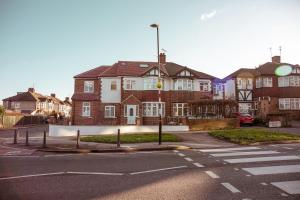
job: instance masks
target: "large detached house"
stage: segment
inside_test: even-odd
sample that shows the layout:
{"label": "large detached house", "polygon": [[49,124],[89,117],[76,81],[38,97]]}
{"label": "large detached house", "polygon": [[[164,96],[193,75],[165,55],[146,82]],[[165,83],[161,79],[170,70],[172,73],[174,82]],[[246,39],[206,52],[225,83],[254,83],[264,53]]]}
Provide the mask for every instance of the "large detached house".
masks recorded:
{"label": "large detached house", "polygon": [[160,53],[162,83],[161,96],[161,102],[159,102],[157,85],[159,72],[157,62],[151,62],[125,61],[119,61],[111,66],[101,66],[78,75],[74,76],[75,82],[74,93],[72,98],[73,106],[73,124],[78,125],[125,125],[129,124],[146,125],[157,124],[159,115],[159,110],[162,110],[163,124],[170,124],[174,118],[179,118],[187,116],[190,114],[188,103],[202,99],[213,99],[212,84],[215,77],[172,62],[166,62],[166,54]]}

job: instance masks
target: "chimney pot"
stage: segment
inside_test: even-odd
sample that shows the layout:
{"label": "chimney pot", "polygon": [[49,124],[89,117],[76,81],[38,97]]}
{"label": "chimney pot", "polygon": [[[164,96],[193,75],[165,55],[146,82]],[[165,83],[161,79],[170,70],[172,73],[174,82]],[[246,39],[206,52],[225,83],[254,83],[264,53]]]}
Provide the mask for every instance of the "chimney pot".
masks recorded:
{"label": "chimney pot", "polygon": [[281,56],[273,56],[272,58],[272,62],[275,63],[281,63]]}
{"label": "chimney pot", "polygon": [[165,64],[166,62],[166,57],[165,53],[160,53],[159,57],[160,55],[160,62],[161,64]]}
{"label": "chimney pot", "polygon": [[28,92],[30,92],[34,93],[35,91],[35,89],[33,88],[28,88]]}
{"label": "chimney pot", "polygon": [[53,97],[56,97],[55,93],[51,93],[52,98]]}

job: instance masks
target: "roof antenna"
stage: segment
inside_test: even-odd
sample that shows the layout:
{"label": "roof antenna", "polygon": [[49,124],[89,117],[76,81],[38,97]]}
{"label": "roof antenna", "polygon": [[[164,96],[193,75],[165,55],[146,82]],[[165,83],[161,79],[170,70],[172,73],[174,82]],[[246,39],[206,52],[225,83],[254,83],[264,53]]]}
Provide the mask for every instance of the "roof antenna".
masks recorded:
{"label": "roof antenna", "polygon": [[270,49],[271,60],[273,56],[272,51],[272,47],[268,48]]}
{"label": "roof antenna", "polygon": [[282,48],[283,47],[279,46],[279,50],[280,56],[281,57]]}
{"label": "roof antenna", "polygon": [[167,50],[162,48],[161,51],[165,53],[167,52]]}

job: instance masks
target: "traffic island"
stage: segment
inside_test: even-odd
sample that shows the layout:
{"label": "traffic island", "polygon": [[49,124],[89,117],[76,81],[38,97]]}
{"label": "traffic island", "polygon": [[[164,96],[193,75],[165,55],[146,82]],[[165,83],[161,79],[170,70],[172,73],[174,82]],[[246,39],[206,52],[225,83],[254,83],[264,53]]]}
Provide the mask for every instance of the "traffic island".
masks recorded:
{"label": "traffic island", "polygon": [[226,130],[212,131],[208,134],[219,139],[238,144],[243,145],[254,145],[280,143],[299,143],[300,141],[300,136],[282,132],[272,131],[271,131],[267,129],[256,128],[258,129],[252,128],[254,129],[234,129]]}

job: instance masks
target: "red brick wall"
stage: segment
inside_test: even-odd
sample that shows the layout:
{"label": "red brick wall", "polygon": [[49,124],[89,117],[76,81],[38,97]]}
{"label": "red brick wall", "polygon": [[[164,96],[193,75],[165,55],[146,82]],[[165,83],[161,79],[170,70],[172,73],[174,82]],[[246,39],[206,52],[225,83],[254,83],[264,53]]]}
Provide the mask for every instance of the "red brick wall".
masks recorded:
{"label": "red brick wall", "polygon": [[[98,101],[73,101],[73,122],[74,125],[94,125],[98,123],[99,119],[100,111],[99,113],[100,107],[100,102]],[[91,104],[91,115],[90,117],[86,117],[82,116],[82,106],[83,102],[90,102]]]}

